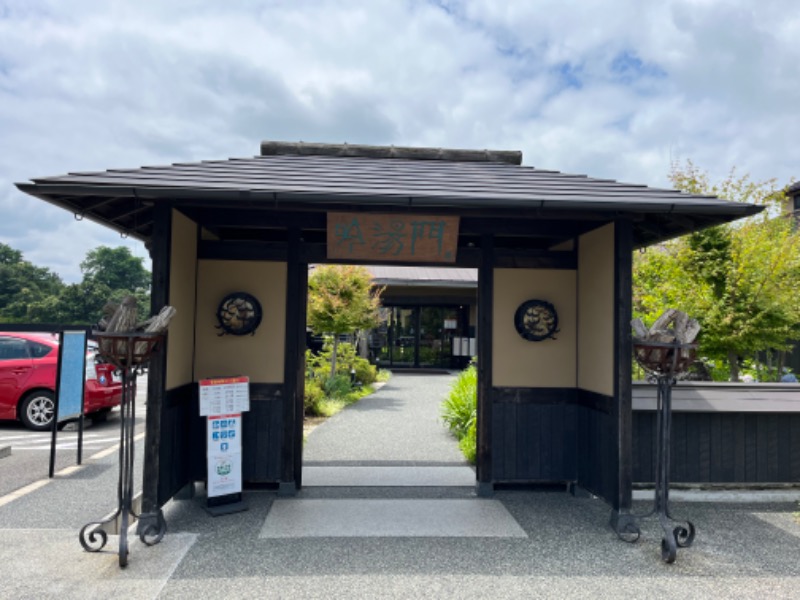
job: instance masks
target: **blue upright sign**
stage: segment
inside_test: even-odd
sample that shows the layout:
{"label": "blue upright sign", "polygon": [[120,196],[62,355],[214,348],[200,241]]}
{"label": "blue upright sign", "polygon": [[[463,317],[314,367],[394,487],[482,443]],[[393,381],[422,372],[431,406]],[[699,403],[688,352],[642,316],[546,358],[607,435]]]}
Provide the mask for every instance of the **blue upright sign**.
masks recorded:
{"label": "blue upright sign", "polygon": [[86,350],[86,331],[65,331],[62,335],[62,340],[60,350],[60,360],[59,377],[57,389],[58,397],[57,403],[58,411],[57,418],[58,422],[79,417],[82,412],[84,393]]}

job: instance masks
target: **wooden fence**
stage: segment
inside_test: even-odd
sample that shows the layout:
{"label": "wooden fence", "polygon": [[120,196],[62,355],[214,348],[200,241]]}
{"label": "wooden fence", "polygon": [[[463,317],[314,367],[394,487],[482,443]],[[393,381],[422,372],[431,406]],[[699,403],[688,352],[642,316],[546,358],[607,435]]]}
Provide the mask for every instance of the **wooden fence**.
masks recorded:
{"label": "wooden fence", "polygon": [[[674,386],[672,395],[673,415],[671,438],[671,479],[672,483],[729,484],[775,484],[800,483],[800,384],[754,384],[682,383]],[[654,479],[653,472],[656,424],[656,385],[633,384],[633,482],[650,484]]]}

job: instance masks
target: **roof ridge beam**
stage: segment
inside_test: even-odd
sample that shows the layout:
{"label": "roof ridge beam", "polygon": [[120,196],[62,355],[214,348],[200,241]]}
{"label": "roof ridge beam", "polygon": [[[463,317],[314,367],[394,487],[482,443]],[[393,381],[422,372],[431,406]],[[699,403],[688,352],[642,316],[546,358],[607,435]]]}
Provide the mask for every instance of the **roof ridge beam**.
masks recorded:
{"label": "roof ridge beam", "polygon": [[281,155],[358,157],[373,158],[395,158],[411,160],[434,160],[456,162],[500,162],[515,165],[522,165],[522,151],[453,149],[429,147],[381,146],[354,144],[334,144],[301,142],[261,141],[261,156]]}

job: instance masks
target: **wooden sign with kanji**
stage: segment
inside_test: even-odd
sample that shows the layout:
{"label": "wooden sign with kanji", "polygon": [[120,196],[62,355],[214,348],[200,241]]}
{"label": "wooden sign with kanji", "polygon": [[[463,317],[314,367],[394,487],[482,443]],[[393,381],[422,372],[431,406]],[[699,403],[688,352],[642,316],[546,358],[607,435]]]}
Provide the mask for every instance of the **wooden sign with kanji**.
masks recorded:
{"label": "wooden sign with kanji", "polygon": [[387,262],[435,263],[454,263],[456,259],[459,223],[459,216],[445,216],[394,214],[348,213],[329,212],[327,218],[327,259]]}

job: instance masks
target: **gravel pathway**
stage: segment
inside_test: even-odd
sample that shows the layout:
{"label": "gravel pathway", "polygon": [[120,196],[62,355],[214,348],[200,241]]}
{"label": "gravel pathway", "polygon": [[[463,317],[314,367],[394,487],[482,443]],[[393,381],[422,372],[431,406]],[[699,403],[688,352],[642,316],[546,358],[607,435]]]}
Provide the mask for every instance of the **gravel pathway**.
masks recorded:
{"label": "gravel pathway", "polygon": [[350,465],[401,464],[452,465],[465,463],[456,441],[449,433],[440,418],[440,406],[456,376],[454,375],[401,374],[395,373],[387,384],[375,393],[346,408],[313,431],[309,436],[304,448],[304,464],[345,464]]}

